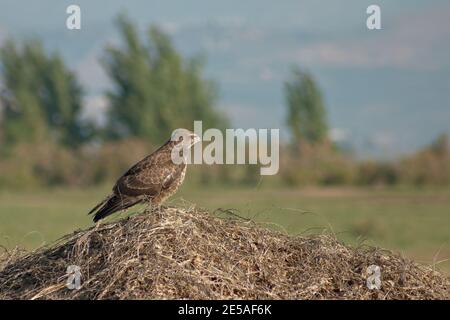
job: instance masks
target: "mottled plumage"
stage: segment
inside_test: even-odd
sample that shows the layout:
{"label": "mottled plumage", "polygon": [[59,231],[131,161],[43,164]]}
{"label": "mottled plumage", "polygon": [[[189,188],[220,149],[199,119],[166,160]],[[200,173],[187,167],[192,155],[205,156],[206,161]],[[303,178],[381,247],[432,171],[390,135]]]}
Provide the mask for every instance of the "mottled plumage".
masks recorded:
{"label": "mottled plumage", "polygon": [[[154,205],[159,205],[176,192],[184,179],[186,171],[186,163],[175,164],[172,160],[172,151],[174,147],[183,147],[187,149],[200,140],[198,136],[191,132],[185,129],[177,129],[172,136],[172,138],[157,150],[137,163],[122,175],[117,181],[112,190],[113,193],[91,210],[88,214],[95,213],[94,219],[95,222],[115,212],[126,209],[139,203],[148,202]],[[183,138],[179,140],[180,135]],[[175,136],[177,140],[173,140]]]}

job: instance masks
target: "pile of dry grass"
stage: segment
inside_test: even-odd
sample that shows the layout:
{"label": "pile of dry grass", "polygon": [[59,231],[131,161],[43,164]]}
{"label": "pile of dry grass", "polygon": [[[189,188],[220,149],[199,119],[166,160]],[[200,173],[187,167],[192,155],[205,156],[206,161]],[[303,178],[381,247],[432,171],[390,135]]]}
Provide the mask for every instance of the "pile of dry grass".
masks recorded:
{"label": "pile of dry grass", "polygon": [[[185,209],[169,208],[160,211],[146,212],[112,223],[99,225],[63,238],[50,248],[45,248],[18,257],[14,254],[7,256],[0,271],[0,298],[5,299],[168,299],[174,298],[211,299],[243,298],[248,299],[440,299],[449,298],[449,279],[428,267],[418,265],[389,252],[369,247],[352,248],[344,245],[332,237],[323,235],[310,237],[289,236],[259,227],[252,222],[229,218],[219,218],[198,209]],[[380,290],[369,290],[366,285],[367,267],[373,264],[381,266],[382,286]],[[81,267],[81,287],[78,291],[66,288],[67,268],[70,264]]]}

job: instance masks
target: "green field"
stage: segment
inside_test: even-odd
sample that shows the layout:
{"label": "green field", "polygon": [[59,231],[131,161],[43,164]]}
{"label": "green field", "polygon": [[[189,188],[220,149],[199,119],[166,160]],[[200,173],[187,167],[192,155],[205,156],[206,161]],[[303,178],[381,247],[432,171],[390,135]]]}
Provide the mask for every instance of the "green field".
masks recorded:
{"label": "green field", "polygon": [[[450,191],[347,189],[267,189],[219,188],[206,187],[192,189],[185,185],[169,204],[189,206],[194,204],[213,210],[218,208],[238,210],[239,214],[267,224],[268,227],[286,231],[292,234],[301,234],[331,232],[347,243],[356,245],[361,242],[394,250],[423,263],[431,264],[450,258]],[[18,245],[30,249],[50,243],[59,237],[78,229],[92,225],[90,217],[86,215],[87,211],[106,195],[108,188],[97,188],[93,189],[67,189],[8,193],[4,191],[0,193],[0,244],[8,248]],[[438,268],[450,274],[450,261],[438,262]]]}

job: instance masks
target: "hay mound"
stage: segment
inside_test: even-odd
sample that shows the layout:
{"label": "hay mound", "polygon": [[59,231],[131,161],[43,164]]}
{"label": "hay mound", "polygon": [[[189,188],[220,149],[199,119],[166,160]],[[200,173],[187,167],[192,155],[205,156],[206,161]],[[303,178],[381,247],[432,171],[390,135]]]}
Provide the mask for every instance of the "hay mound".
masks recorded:
{"label": "hay mound", "polygon": [[[331,236],[290,236],[258,227],[255,223],[234,218],[219,218],[198,209],[165,208],[159,211],[146,212],[112,223],[99,225],[63,238],[50,248],[44,248],[19,257],[9,256],[0,270],[0,299],[170,299],[174,298],[205,299],[227,299],[231,298],[256,299],[442,299],[449,298],[449,279],[427,267],[418,265],[389,252],[369,247],[352,248],[344,245]],[[367,277],[367,267],[373,264],[381,267],[381,290],[369,290],[366,285]],[[68,265],[79,265],[81,273],[81,289],[72,291],[66,287]]]}

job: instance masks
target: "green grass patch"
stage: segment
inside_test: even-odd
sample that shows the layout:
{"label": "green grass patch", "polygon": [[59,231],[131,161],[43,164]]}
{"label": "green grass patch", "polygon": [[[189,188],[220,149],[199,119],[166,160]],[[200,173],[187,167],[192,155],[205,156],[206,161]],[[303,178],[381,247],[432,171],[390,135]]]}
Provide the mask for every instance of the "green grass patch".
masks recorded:
{"label": "green grass patch", "polygon": [[[450,192],[434,190],[385,190],[363,189],[287,189],[267,188],[259,189],[206,187],[202,188],[194,188],[185,185],[169,204],[185,205],[190,203],[213,210],[220,208],[237,210],[240,215],[266,224],[270,228],[280,229],[292,234],[301,234],[331,232],[347,243],[356,245],[362,242],[401,252],[406,256],[428,264],[450,258]],[[108,188],[89,188],[83,190],[77,189],[43,190],[12,193],[4,192],[0,193],[0,244],[8,248],[18,245],[30,249],[49,243],[66,234],[91,225],[91,217],[86,213],[108,193]],[[450,274],[450,261],[439,263],[439,268]]]}

